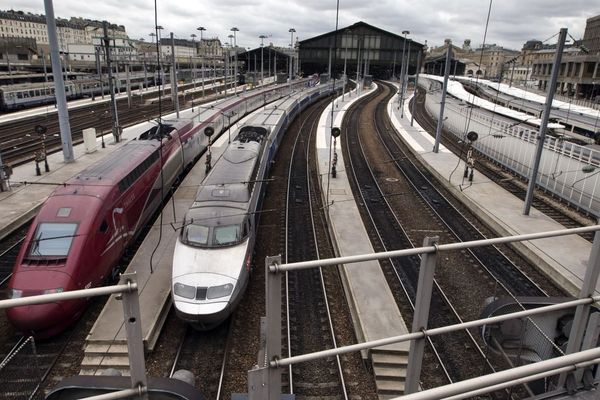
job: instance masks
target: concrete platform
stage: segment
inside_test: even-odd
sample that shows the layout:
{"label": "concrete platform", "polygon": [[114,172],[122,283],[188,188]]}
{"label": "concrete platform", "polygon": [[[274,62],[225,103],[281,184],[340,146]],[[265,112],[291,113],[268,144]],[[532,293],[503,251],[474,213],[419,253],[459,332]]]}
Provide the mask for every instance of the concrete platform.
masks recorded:
{"label": "concrete platform", "polygon": [[[409,101],[405,101],[404,118],[400,118],[400,112],[397,108],[398,97],[394,96],[388,104],[387,109],[392,122],[401,138],[407,143],[429,171],[435,175],[442,184],[501,236],[506,236],[564,229],[566,228],[533,207],[528,217],[522,214],[523,202],[504,189],[476,171],[472,185],[463,181],[462,172],[451,174],[452,170],[463,171],[464,167],[463,161],[459,161],[457,156],[441,145],[439,153],[433,153],[434,138],[415,122],[414,127],[410,127],[410,118]],[[552,278],[555,282],[571,295],[578,295],[584,278],[591,249],[591,243],[576,235],[569,235],[526,242],[514,243],[513,247]],[[595,293],[600,294],[600,284]]]}
{"label": "concrete platform", "polygon": [[[328,179],[330,154],[331,104],[323,114],[319,122],[316,141],[319,170],[324,201],[329,203],[328,216],[329,227],[337,252],[336,256],[347,256],[375,252],[364,226],[344,168],[344,161],[340,143],[337,144],[338,163],[337,177]],[[342,265],[340,270],[350,304],[357,337],[360,342],[374,340],[408,333],[407,327],[397,306],[378,261],[371,261]],[[403,394],[409,346],[408,341],[373,349],[368,354],[363,353],[364,357],[369,356],[373,366],[379,396],[395,396]],[[353,91],[350,96],[346,95],[344,101],[337,97],[333,126],[341,127],[343,118],[349,106],[360,97]],[[375,89],[374,84],[372,89],[362,92],[361,97]],[[391,375],[390,370],[396,371]]]}

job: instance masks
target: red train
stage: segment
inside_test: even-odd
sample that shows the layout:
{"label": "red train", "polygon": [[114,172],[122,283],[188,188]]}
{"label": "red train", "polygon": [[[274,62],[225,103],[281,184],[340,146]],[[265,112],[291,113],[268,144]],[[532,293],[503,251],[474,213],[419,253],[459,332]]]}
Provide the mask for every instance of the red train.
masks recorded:
{"label": "red train", "polygon": [[[123,252],[145,225],[161,203],[168,190],[187,164],[193,161],[205,144],[200,124],[196,128],[191,120],[181,120],[156,126],[142,134],[138,140],[131,141],[67,181],[65,186],[57,188],[42,206],[27,235],[26,240],[20,251],[9,287],[12,298],[80,289],[101,286],[116,268]],[[33,306],[19,307],[7,310],[7,317],[19,330],[42,338],[57,334],[79,318],[86,305],[85,300],[75,300]],[[196,149],[181,144],[196,142]]]}

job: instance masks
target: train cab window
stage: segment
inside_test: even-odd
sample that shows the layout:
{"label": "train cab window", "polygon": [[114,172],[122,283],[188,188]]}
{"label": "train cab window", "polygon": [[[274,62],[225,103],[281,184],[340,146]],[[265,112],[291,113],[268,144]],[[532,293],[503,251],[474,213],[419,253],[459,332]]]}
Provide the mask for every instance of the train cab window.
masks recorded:
{"label": "train cab window", "polygon": [[67,257],[77,228],[77,223],[40,223],[38,226],[30,245],[29,251],[29,255],[35,257],[45,256],[54,257]]}
{"label": "train cab window", "polygon": [[186,225],[182,232],[182,237],[184,242],[193,245],[207,245],[209,236],[209,227],[200,225],[196,225],[192,223]]}
{"label": "train cab window", "polygon": [[239,241],[240,235],[240,225],[229,225],[225,226],[219,226],[214,228],[214,245],[222,245],[231,244]]}

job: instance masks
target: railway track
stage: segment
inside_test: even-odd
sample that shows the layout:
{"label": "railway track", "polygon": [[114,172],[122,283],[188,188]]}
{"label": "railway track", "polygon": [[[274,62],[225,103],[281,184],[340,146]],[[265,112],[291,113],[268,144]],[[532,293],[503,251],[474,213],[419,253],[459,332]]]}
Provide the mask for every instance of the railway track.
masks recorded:
{"label": "railway track", "polygon": [[[298,130],[292,149],[288,172],[286,196],[285,241],[285,263],[311,260],[320,258],[319,244],[313,204],[319,198],[314,198],[311,188],[313,187],[310,171],[309,154],[312,135],[315,130],[323,107],[314,107],[306,118]],[[286,311],[287,350],[289,356],[317,351],[329,348],[337,348],[336,336],[323,272],[321,268],[286,273],[286,293],[285,297]],[[332,358],[323,359],[310,363],[290,367],[288,373],[288,388],[291,393],[303,396],[338,398],[348,400],[348,395],[340,356]],[[322,238],[329,244],[328,236]],[[329,103],[329,98],[320,103]]]}
{"label": "railway track", "polygon": [[49,340],[37,341],[30,337],[15,335],[1,345],[2,362],[0,364],[0,385],[3,399],[17,400],[26,399],[43,399],[47,390],[52,388],[59,381],[66,377],[77,374],[82,356],[81,345],[95,320],[99,314],[106,298],[94,299],[85,314],[75,325],[59,335]]}
{"label": "railway track", "polygon": [[176,354],[169,376],[173,377],[175,372],[182,369],[192,372],[196,379],[195,386],[200,389],[207,399],[227,399],[231,396],[223,394],[223,382],[232,341],[231,330],[231,319],[209,331],[196,331],[188,325],[180,340],[180,345]]}
{"label": "railway track", "polygon": [[[57,113],[49,113],[20,120],[12,121],[8,123],[0,124],[0,148],[4,163],[16,166],[35,160],[35,152],[41,151],[43,145],[48,155],[61,150],[61,141]],[[166,114],[175,111],[170,94],[161,96],[161,104],[158,104],[158,97],[145,96],[134,97],[130,105],[127,98],[118,98],[117,105],[120,126],[125,127],[156,118],[160,114]],[[83,143],[83,129],[92,127],[96,128],[96,134],[104,139],[104,135],[110,134],[112,127],[112,121],[108,102],[98,102],[69,110],[69,119],[73,144]],[[180,88],[183,92],[179,95],[181,107],[200,106],[201,103],[216,99],[215,95],[223,86],[209,90],[205,90],[205,95],[200,102],[195,103],[201,95],[201,91],[184,93],[185,88],[192,88],[190,83],[184,88]],[[46,127],[47,131],[44,138],[34,132],[36,124]]]}
{"label": "railway track", "polygon": [[4,287],[11,275],[22,243],[25,238],[30,223],[28,222],[0,241],[0,297],[3,293]]}
{"label": "railway track", "polygon": [[[373,124],[375,105],[384,102],[392,96],[391,91],[380,88],[377,92],[351,108],[348,117],[348,127],[342,141],[344,156],[353,191],[358,197],[360,211],[376,251],[386,251],[413,246],[396,213],[376,179],[380,172],[368,165],[374,161],[366,155],[366,146],[374,147],[372,143],[365,143],[368,137],[372,139],[377,137],[377,128]],[[446,337],[429,339],[429,349],[424,366],[439,373],[430,375],[431,381],[424,384],[434,386],[463,380],[479,375],[482,371],[495,372],[482,350],[470,332],[458,332]],[[408,322],[413,316],[420,261],[417,256],[392,259],[387,262],[381,262],[383,271],[398,302],[402,314]],[[429,327],[437,327],[459,323],[461,319],[441,287],[436,281],[430,310]]]}
{"label": "railway track", "polygon": [[[224,393],[241,393],[247,391],[247,371],[258,362],[256,358],[259,348],[260,316],[265,315],[264,280],[264,260],[266,256],[285,253],[285,237],[286,205],[290,157],[291,151],[301,125],[312,127],[312,121],[304,118],[311,114],[314,108],[319,108],[321,112],[326,103],[318,103],[309,107],[291,124],[282,140],[275,165],[271,168],[269,185],[266,192],[257,233],[253,270],[246,294],[234,315],[232,355],[228,363],[224,384]],[[338,346],[350,345],[357,342],[347,304],[337,269],[327,269],[323,271],[327,289],[329,306],[333,311],[334,325],[336,329],[336,338]],[[359,352],[341,356],[341,362],[344,370],[346,387],[350,398],[366,400],[378,399],[371,371],[367,370]],[[308,382],[301,369],[294,368],[293,376],[294,392],[307,398],[324,398],[319,396],[313,397],[308,393],[332,393],[331,387],[325,386],[340,385],[339,377],[336,372],[318,370],[326,376],[318,378],[315,382],[325,383],[322,388],[294,384]],[[314,209],[316,217],[315,222],[321,257],[331,257],[335,254],[328,244],[326,226],[322,209]],[[311,151],[308,155],[310,162],[311,190],[313,200],[321,197],[318,191],[315,154]],[[318,332],[319,338],[301,329],[294,329],[298,336],[307,335],[302,341],[314,340],[331,345],[331,337],[327,330]],[[301,138],[303,147],[314,146],[315,138],[304,131]],[[290,176],[294,177],[299,173],[306,176],[306,163],[302,162],[299,166],[300,172],[295,168]],[[284,373],[283,386],[284,392],[289,392],[289,375]],[[294,209],[308,209],[308,203],[294,204]],[[294,223],[294,229],[301,229],[311,230],[310,226],[302,227],[300,223]],[[331,395],[333,399],[342,398],[341,391]],[[326,328],[327,323],[322,323],[319,329]],[[299,343],[293,340],[293,346]]]}
{"label": "railway track", "polygon": [[[371,158],[380,177],[379,183],[383,189],[382,197],[387,197],[398,213],[402,225],[410,235],[413,245],[421,245],[424,236],[438,235],[443,243],[459,241],[476,240],[495,235],[479,222],[466,208],[435,184],[435,180],[425,169],[421,168],[415,158],[400,141],[389,121],[384,104],[380,104],[377,111],[378,137],[384,148],[372,152]],[[524,261],[509,248],[504,246],[500,248],[492,247],[481,248],[484,252],[472,252],[448,253],[438,267],[436,277],[461,316],[466,319],[476,319],[486,298],[492,296],[524,296],[565,295],[549,279],[538,272],[535,268]],[[426,219],[414,219],[413,215],[426,215]],[[494,365],[502,366],[502,362],[495,360]],[[407,184],[399,185],[400,180]],[[415,192],[417,196],[408,196]]]}
{"label": "railway track", "polygon": [[[565,203],[540,189],[537,189],[533,199],[532,206],[567,228],[573,228],[592,225],[596,223],[589,215],[574,209]],[[523,179],[492,160],[482,153],[474,150],[476,156],[476,170],[520,199],[524,201],[527,189],[527,183]],[[415,118],[419,124],[431,134],[435,135],[437,121],[432,118],[427,112],[424,105],[426,92],[423,88],[418,88],[416,97],[412,101],[416,101]],[[456,155],[465,160],[466,156],[466,142],[458,140],[456,136],[443,128],[441,142]],[[579,235],[590,242],[593,242],[594,233],[586,233]]]}

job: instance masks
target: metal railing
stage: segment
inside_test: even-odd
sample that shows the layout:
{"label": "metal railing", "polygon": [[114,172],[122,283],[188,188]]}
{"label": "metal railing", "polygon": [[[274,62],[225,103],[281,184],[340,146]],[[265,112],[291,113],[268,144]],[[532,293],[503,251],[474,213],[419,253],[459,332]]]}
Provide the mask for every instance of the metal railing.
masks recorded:
{"label": "metal railing", "polygon": [[[462,141],[469,130],[479,133],[479,139],[472,144],[474,148],[523,178],[529,179],[538,139],[538,132],[535,127],[513,121],[501,116],[478,110],[467,104],[446,103],[444,127]],[[537,185],[577,207],[596,216],[600,216],[600,173],[600,151],[567,141],[560,137],[545,136],[544,149],[541,157]],[[426,97],[425,105],[428,112],[436,119],[439,114],[440,92],[429,92]]]}
{"label": "metal railing", "polygon": [[[485,393],[531,380],[543,376],[570,372],[598,363],[600,359],[600,348],[586,348],[586,344],[598,342],[582,338],[588,324],[598,325],[600,318],[589,318],[590,306],[600,300],[600,295],[594,295],[600,272],[600,225],[594,226],[447,244],[439,244],[437,237],[425,238],[423,247],[310,261],[282,264],[281,256],[267,257],[265,265],[266,271],[266,320],[263,340],[264,346],[259,353],[258,364],[248,372],[249,400],[279,399],[281,394],[281,374],[284,368],[290,365],[396,343],[410,341],[409,361],[405,387],[416,391],[420,375],[423,346],[418,346],[427,337],[540,314],[576,307],[569,344],[565,356],[472,379],[405,396],[397,399],[438,399],[456,395],[460,398],[471,396],[475,393]],[[286,272],[310,268],[334,266],[372,260],[378,260],[422,254],[412,332],[407,334],[285,358],[281,355],[281,298],[282,278]],[[595,238],[579,299],[571,301],[432,329],[416,324],[416,321],[426,321],[431,297],[431,289],[437,256],[441,252],[576,234],[596,231]],[[588,333],[597,330],[588,328]]]}
{"label": "metal railing", "polygon": [[92,397],[87,399],[103,400],[127,398],[135,396],[146,398],[147,388],[147,379],[145,369],[144,351],[141,326],[138,290],[135,273],[122,274],[118,285],[57,293],[0,300],[0,310],[8,308],[46,303],[116,294],[121,295],[127,339],[131,378],[131,388],[124,390]]}

